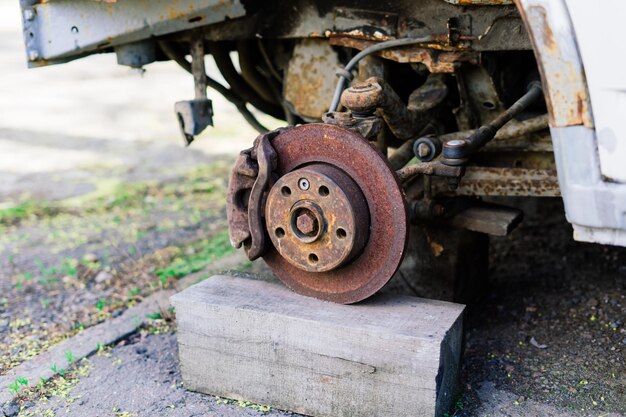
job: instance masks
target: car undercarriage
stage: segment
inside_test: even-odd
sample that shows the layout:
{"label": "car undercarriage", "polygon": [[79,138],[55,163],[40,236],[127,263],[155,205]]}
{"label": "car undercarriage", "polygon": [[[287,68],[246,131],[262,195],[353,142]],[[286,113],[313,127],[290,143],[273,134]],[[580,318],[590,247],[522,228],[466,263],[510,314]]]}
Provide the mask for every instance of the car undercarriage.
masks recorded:
{"label": "car undercarriage", "polygon": [[[278,277],[296,292],[340,303],[355,303],[377,293],[398,271],[426,281],[422,295],[465,301],[477,287],[472,278],[485,274],[487,235],[506,235],[521,221],[523,212],[510,197],[561,197],[551,128],[590,124],[588,97],[576,89],[580,74],[572,73],[566,87],[559,83],[558,53],[549,61],[541,52],[559,49],[550,43],[548,25],[539,36],[534,28],[547,11],[532,4],[516,5],[507,0],[331,1],[278,2],[155,2],[147,9],[138,2],[23,2],[27,52],[30,66],[60,63],[96,52],[116,52],[119,64],[140,68],[158,60],[173,60],[195,78],[194,99],[176,103],[175,111],[187,145],[214,121],[210,95],[222,94],[259,133],[251,148],[241,152],[231,174],[227,209],[232,245],[243,247],[251,260],[263,257]],[[269,131],[256,117],[253,108],[285,122],[284,127]],[[205,57],[211,55],[227,86],[206,71]],[[62,17],[63,37],[41,22]],[[97,20],[106,13],[115,24],[102,29]],[[428,274],[415,273],[416,264],[429,263]],[[92,21],[71,20],[89,10]]]}

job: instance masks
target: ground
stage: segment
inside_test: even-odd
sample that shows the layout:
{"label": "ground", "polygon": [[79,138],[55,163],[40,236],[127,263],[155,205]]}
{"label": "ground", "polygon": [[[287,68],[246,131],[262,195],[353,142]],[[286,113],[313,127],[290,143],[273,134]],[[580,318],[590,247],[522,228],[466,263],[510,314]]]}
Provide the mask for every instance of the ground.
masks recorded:
{"label": "ground", "polygon": [[[190,98],[193,91],[190,77],[168,62],[151,65],[143,77],[115,65],[113,56],[97,56],[58,67],[25,71],[17,4],[0,3],[0,115],[0,265],[0,374],[88,327],[113,317],[160,288],[170,288],[178,279],[207,267],[215,260],[231,252],[225,232],[224,197],[227,174],[238,150],[248,147],[255,135],[227,103],[215,96],[216,125],[190,148],[184,148],[172,113],[173,101]],[[530,212],[522,227],[506,238],[492,239],[490,284],[482,300],[468,309],[461,395],[449,416],[599,416],[626,415],[626,250],[574,242],[559,200],[544,201]],[[155,312],[150,324],[114,346],[105,346],[95,355],[66,370],[59,369],[54,380],[26,392],[15,380],[16,402],[3,410],[7,415],[38,416],[225,416],[290,415],[258,405],[239,403],[188,392],[181,385],[177,362],[175,323],[170,312]],[[268,273],[267,268],[257,262],[241,264],[238,269]]]}

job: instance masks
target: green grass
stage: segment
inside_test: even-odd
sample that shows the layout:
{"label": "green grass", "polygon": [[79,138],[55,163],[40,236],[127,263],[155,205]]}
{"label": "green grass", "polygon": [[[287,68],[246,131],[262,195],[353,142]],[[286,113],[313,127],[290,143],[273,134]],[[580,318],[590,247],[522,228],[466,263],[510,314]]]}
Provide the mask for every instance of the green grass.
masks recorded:
{"label": "green grass", "polygon": [[35,216],[46,216],[54,214],[58,211],[57,208],[50,204],[41,202],[37,202],[30,200],[25,200],[14,206],[4,208],[0,208],[0,225],[9,225],[17,223],[25,219]]}
{"label": "green grass", "polygon": [[226,255],[233,253],[235,249],[231,246],[227,230],[217,234],[210,239],[202,241],[191,247],[193,251],[191,254],[179,256],[175,258],[166,266],[159,268],[155,271],[161,282],[164,286],[169,278],[173,278],[177,279],[201,270],[205,268],[214,261]]}
{"label": "green grass", "polygon": [[158,201],[180,202],[182,208],[183,203],[182,198],[187,195],[198,193],[205,194],[208,198],[221,199],[225,198],[225,185],[224,181],[230,170],[230,162],[219,161],[214,163],[198,167],[184,174],[179,178],[171,182],[159,183],[153,181],[133,183],[124,183],[117,180],[105,180],[95,184],[96,191],[59,201],[53,202],[26,200],[11,206],[0,206],[0,226],[11,226],[34,217],[51,217],[63,213],[75,213],[79,210],[85,213],[99,213],[114,210],[122,212],[141,207],[154,205]]}

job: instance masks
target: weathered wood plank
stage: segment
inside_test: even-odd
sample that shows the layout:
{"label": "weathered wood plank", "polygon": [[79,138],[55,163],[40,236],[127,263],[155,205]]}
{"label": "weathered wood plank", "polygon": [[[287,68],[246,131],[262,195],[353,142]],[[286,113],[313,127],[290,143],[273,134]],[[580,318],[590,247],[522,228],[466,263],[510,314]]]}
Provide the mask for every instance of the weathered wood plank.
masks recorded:
{"label": "weathered wood plank", "polygon": [[309,415],[334,417],[361,416],[393,417],[442,415],[451,406],[457,381],[460,355],[463,305],[402,296],[376,296],[365,302],[349,306],[335,304],[297,295],[278,283],[225,276],[215,276],[172,297],[177,317],[180,362],[184,383],[188,389],[229,398],[245,400]]}
{"label": "weathered wood plank", "polygon": [[523,213],[521,210],[492,204],[483,204],[479,206],[469,208],[457,214],[451,219],[450,224],[456,227],[497,236],[506,236],[522,221]]}

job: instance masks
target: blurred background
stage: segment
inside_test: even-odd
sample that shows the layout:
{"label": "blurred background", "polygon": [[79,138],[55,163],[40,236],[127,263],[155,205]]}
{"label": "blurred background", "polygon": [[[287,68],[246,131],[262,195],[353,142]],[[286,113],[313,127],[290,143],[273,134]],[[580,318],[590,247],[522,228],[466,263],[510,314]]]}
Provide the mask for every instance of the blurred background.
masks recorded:
{"label": "blurred background", "polygon": [[[234,252],[228,240],[225,211],[225,188],[232,163],[240,150],[250,147],[257,134],[241,117],[234,106],[212,91],[215,127],[209,128],[186,148],[174,112],[174,102],[194,98],[193,77],[172,62],[157,62],[146,67],[144,72],[117,65],[115,54],[96,55],[58,66],[27,69],[18,0],[0,0],[0,375],[88,327],[114,317],[159,289],[170,288],[180,278],[202,270],[218,259]],[[144,332],[167,332],[171,322],[167,312],[157,313]],[[207,70],[214,78],[224,82],[211,59],[207,57]],[[278,125],[277,121],[257,113],[260,122],[271,128]],[[171,356],[172,346],[165,344],[161,348]],[[253,268],[242,261],[241,269]]]}
{"label": "blurred background", "polygon": [[[29,200],[62,200],[80,195],[87,195],[126,181],[157,180],[172,178],[192,168],[225,155],[236,155],[239,150],[249,147],[256,134],[241,118],[233,105],[217,94],[208,93],[213,101],[216,127],[207,129],[189,149],[184,147],[173,108],[175,102],[193,98],[193,78],[173,62],[157,62],[146,67],[144,73],[117,65],[115,54],[96,55],[62,65],[27,70],[18,1],[0,0],[0,164],[0,206],[5,208]],[[212,60],[207,58],[208,72],[216,78],[223,81]],[[266,117],[259,116],[266,124],[273,125]]]}

